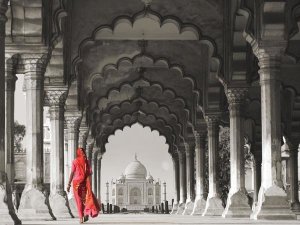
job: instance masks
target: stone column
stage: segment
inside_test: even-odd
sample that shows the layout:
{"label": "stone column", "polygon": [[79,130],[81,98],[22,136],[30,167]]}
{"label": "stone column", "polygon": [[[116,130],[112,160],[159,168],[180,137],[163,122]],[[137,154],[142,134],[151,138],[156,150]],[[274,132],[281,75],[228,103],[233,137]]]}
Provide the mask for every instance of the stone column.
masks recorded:
{"label": "stone column", "polygon": [[97,157],[97,197],[100,204],[101,202],[101,167],[102,155],[99,153]]}
{"label": "stone column", "polygon": [[[281,56],[286,47],[286,43],[267,41],[262,41],[259,45],[253,47],[253,51],[258,58],[260,68],[259,72],[260,76],[261,94],[262,146],[262,182],[258,198],[258,204],[255,210],[251,216],[252,219],[265,218],[279,219],[282,218],[290,218],[294,220],[295,216],[290,209],[286,192],[284,191],[282,182],[281,169],[281,130],[280,89],[281,83],[280,79],[281,69]],[[275,202],[278,207],[273,207]]]}
{"label": "stone column", "polygon": [[[78,130],[79,122],[81,117],[80,116],[77,112],[65,112],[65,119],[67,126],[67,130],[68,136],[67,134],[68,144],[68,159],[69,171],[68,178],[70,175],[71,171],[72,163],[76,156],[76,150],[78,146],[78,135],[79,131]],[[74,197],[73,192],[73,188],[71,187],[70,191],[68,194],[69,206],[73,215],[77,217],[78,216],[77,212],[77,208]]]}
{"label": "stone column", "polygon": [[205,164],[205,143],[206,135],[207,135],[205,131],[201,131],[203,132],[195,132],[195,139],[196,147],[195,145],[196,169],[196,198],[192,215],[202,215],[204,211],[206,203],[206,199],[204,195],[204,169],[206,165]]}
{"label": "stone column", "polygon": [[209,191],[205,209],[202,215],[205,216],[218,216],[222,215],[224,208],[223,208],[221,199],[220,199],[217,176],[217,163],[219,143],[219,116],[211,115],[205,117],[207,125],[208,135],[208,140],[209,170]]}
{"label": "stone column", "polygon": [[15,85],[17,78],[15,74],[16,74],[16,67],[15,69],[17,62],[12,58],[6,60],[6,65],[5,88],[5,145],[6,155],[5,159],[6,171],[10,184],[13,185],[14,181],[15,174],[14,173],[14,139],[14,103]]}
{"label": "stone column", "polygon": [[20,225],[21,222],[16,215],[14,207],[12,201],[12,193],[10,183],[7,177],[5,163],[6,159],[5,146],[5,24],[7,19],[5,14],[7,10],[7,6],[8,2],[7,0],[0,0],[0,187],[1,185],[0,192],[0,216],[2,224],[11,224]]}
{"label": "stone column", "polygon": [[298,215],[300,215],[300,211],[299,194],[298,174],[298,150],[299,142],[295,141],[291,146],[290,144],[290,164],[289,168],[290,186],[290,197],[292,211]]}
{"label": "stone column", "polygon": [[61,86],[63,87],[48,87],[46,93],[46,99],[50,107],[49,111],[50,115],[51,131],[51,138],[50,167],[50,196],[49,201],[54,214],[58,217],[65,218],[71,216],[69,212],[71,210],[67,207],[68,203],[64,189],[65,188],[64,179],[64,106],[66,98],[67,91],[67,87]]}
{"label": "stone column", "polygon": [[177,212],[178,208],[179,201],[180,197],[180,185],[179,178],[179,161],[178,156],[177,154],[173,154],[172,157],[173,164],[174,176],[174,195],[174,199],[173,206],[171,214],[175,214]]}
{"label": "stone column", "polygon": [[194,204],[194,198],[193,200],[194,190],[194,186],[193,181],[194,183],[193,177],[194,171],[193,162],[193,157],[194,145],[195,147],[194,143],[190,142],[188,143],[184,143],[186,151],[186,173],[187,191],[187,198],[183,215],[190,215],[192,212]]}
{"label": "stone column", "polygon": [[184,210],[187,196],[187,185],[186,180],[187,182],[186,175],[186,158],[185,151],[185,147],[184,145],[179,147],[181,148],[180,150],[178,154],[179,154],[179,166],[180,184],[180,199],[178,209],[176,214],[182,214]]}
{"label": "stone column", "polygon": [[44,89],[44,74],[46,62],[46,56],[32,55],[27,55],[23,62],[25,69],[24,79],[26,91],[26,135],[27,139],[26,154],[26,185],[22,195],[18,212],[21,218],[35,217],[47,219],[55,219],[48,204],[44,203],[49,201],[45,199],[45,195],[42,191],[43,187],[43,111]]}
{"label": "stone column", "polygon": [[99,149],[95,148],[94,147],[92,158],[92,172],[93,170],[92,177],[92,190],[96,197],[97,195],[97,171],[98,173],[97,168],[97,162],[98,164],[97,158],[99,153]]}
{"label": "stone column", "polygon": [[64,186],[65,190],[67,185],[68,184],[70,172],[68,171],[70,171],[69,166],[70,168],[69,164],[68,153],[68,131],[65,121],[64,123],[64,182],[65,188]]}
{"label": "stone column", "polygon": [[88,160],[90,164],[91,166],[92,164],[92,157],[94,145],[94,139],[87,139],[86,151]]}
{"label": "stone column", "polygon": [[245,99],[248,89],[246,88],[228,88],[226,93],[229,105],[230,119],[230,182],[230,190],[228,194],[227,203],[226,207],[222,215],[224,217],[249,217],[252,211],[250,206],[248,202],[248,194],[245,188],[245,174],[244,151],[244,120],[243,111]]}
{"label": "stone column", "polygon": [[254,188],[253,199],[252,211],[254,211],[257,205],[258,199],[258,195],[261,184],[261,144],[255,144],[255,146],[256,150],[254,151],[253,168],[254,169],[253,174],[253,184]]}

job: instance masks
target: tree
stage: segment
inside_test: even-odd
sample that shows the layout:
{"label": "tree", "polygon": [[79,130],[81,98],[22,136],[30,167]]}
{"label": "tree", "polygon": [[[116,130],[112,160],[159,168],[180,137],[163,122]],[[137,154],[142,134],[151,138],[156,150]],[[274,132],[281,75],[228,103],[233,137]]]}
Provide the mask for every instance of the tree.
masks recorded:
{"label": "tree", "polygon": [[[219,184],[219,189],[220,197],[223,203],[224,208],[226,205],[228,194],[230,187],[230,131],[229,127],[221,127],[219,133],[219,147],[217,157],[217,177]],[[208,192],[208,146],[206,141],[205,156],[207,164],[205,167],[205,188],[207,194]],[[251,159],[250,152],[246,151],[245,151],[244,155],[245,161],[245,165],[248,164],[249,166]]]}
{"label": "tree", "polygon": [[14,147],[16,152],[23,152],[23,149],[22,142],[26,133],[26,130],[25,125],[19,124],[16,120],[14,123]]}

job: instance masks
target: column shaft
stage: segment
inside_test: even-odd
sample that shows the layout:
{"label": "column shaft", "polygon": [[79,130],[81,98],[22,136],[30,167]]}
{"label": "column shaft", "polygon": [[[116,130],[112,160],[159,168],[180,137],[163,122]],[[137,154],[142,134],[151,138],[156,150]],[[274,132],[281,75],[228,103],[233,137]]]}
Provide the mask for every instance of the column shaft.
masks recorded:
{"label": "column shaft", "polygon": [[8,0],[0,0],[0,187],[1,185],[0,192],[1,197],[0,202],[0,216],[2,224],[11,224],[20,225],[21,221],[19,220],[17,215],[15,214],[15,210],[12,201],[12,197],[11,188],[8,178],[7,180],[6,167],[6,159],[5,136],[5,24],[7,20],[6,15],[5,16],[7,10],[8,4]]}
{"label": "column shaft", "polygon": [[[252,49],[259,60],[260,71],[259,69],[261,90],[261,113],[262,135],[262,181],[259,193],[257,206],[251,217],[252,219],[265,218],[279,219],[282,218],[295,218],[295,215],[291,212],[286,193],[283,189],[282,176],[281,153],[281,140],[282,136],[281,131],[281,108],[280,104],[281,94],[280,90],[281,86],[280,76],[281,72],[281,56],[286,46],[286,43],[276,42],[276,44],[269,41],[262,41],[259,46],[256,46]],[[274,208],[274,201],[278,203],[276,208]]]}
{"label": "column shaft", "polygon": [[187,187],[186,170],[186,158],[184,152],[180,152],[179,155],[179,159],[180,179],[180,203],[184,203],[186,202],[187,194]]}
{"label": "column shaft", "polygon": [[97,197],[99,202],[101,202],[101,166],[102,156],[100,156],[99,158],[98,156],[97,169]]}
{"label": "column shaft", "polygon": [[11,59],[7,60],[6,67],[5,88],[5,142],[6,158],[5,156],[6,163],[5,161],[7,175],[10,183],[13,184],[14,182],[15,173],[14,168],[14,99],[15,87],[15,83],[17,79],[13,70],[14,66],[12,62],[8,62],[8,61],[12,61]]}
{"label": "column shaft", "polygon": [[180,199],[180,187],[179,166],[179,162],[178,157],[177,155],[173,155],[172,158],[173,163],[174,179],[174,199],[173,206],[171,214],[175,214],[178,208],[178,204]]}
{"label": "column shaft", "polygon": [[230,189],[225,210],[223,213],[223,217],[249,217],[251,213],[251,208],[248,202],[248,194],[245,188],[245,174],[244,151],[244,121],[243,110],[246,94],[248,90],[247,88],[228,88],[226,93],[229,104],[230,120],[230,182]]}
{"label": "column shaft", "polygon": [[204,177],[205,157],[205,140],[206,134],[197,134],[196,136],[195,134],[196,142],[195,154],[196,158],[196,199],[198,199],[203,198],[204,192]]}
{"label": "column shaft", "polygon": [[26,154],[26,164],[27,168],[26,172],[26,188],[36,188],[41,189],[43,182],[43,104],[44,94],[43,75],[42,66],[39,61],[41,59],[25,59],[25,73],[26,95],[26,135],[27,139]]}
{"label": "column shaft", "polygon": [[50,169],[51,167],[50,174],[50,191],[51,195],[59,194],[63,194],[65,185],[64,184],[64,136],[63,132],[64,126],[64,117],[63,115],[64,111],[63,104],[57,105],[51,105],[49,110],[50,114],[51,132],[51,145],[50,160],[51,164]]}
{"label": "column shaft", "polygon": [[217,163],[219,143],[219,116],[213,115],[209,115],[211,116],[206,116],[207,127],[208,133],[208,145],[209,167],[209,191],[207,200],[204,212],[203,211],[203,216],[206,215],[217,216],[222,215],[223,209],[222,202],[219,195],[219,192],[217,176]]}

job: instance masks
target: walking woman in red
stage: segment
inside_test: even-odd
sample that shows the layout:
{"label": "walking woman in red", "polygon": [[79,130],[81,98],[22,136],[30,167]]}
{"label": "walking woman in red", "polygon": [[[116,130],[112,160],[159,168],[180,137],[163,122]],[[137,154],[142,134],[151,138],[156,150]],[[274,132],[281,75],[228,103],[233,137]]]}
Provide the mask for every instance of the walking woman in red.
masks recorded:
{"label": "walking woman in red", "polygon": [[78,148],[76,152],[76,159],[72,163],[72,168],[68,184],[67,191],[70,192],[71,183],[73,180],[73,192],[75,199],[77,207],[80,220],[80,224],[88,220],[89,216],[94,217],[98,215],[100,210],[100,206],[96,198],[92,192],[90,178],[92,171],[86,156],[85,150],[82,148]]}

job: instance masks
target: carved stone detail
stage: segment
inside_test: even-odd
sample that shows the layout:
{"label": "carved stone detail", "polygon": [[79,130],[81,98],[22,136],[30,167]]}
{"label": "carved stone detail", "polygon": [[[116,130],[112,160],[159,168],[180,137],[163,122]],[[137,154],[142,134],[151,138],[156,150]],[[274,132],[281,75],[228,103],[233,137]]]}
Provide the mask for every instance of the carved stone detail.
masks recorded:
{"label": "carved stone detail", "polygon": [[78,116],[68,116],[64,118],[66,119],[65,120],[68,130],[68,132],[72,131],[75,132],[78,128],[80,124],[80,118],[82,117]]}
{"label": "carved stone detail", "polygon": [[229,104],[239,104],[244,103],[244,101],[246,97],[248,92],[248,88],[228,88],[226,94],[228,101]]}
{"label": "carved stone detail", "polygon": [[52,106],[64,106],[65,101],[67,97],[67,91],[65,90],[48,90],[46,91],[45,92],[45,103],[49,104],[50,108]]}

